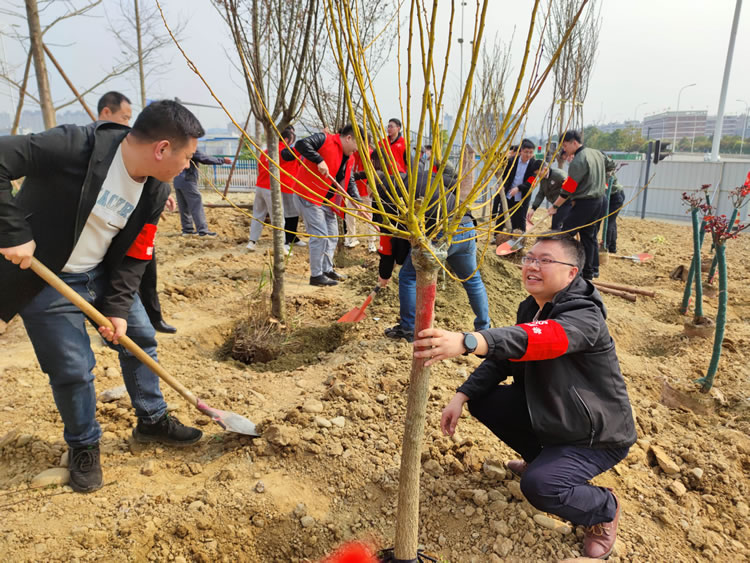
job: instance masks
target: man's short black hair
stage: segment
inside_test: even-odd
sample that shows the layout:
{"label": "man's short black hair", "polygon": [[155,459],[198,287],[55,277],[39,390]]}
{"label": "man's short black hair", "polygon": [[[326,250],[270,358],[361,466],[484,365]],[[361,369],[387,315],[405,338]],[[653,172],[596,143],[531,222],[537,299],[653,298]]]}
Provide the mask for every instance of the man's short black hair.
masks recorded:
{"label": "man's short black hair", "polygon": [[109,108],[112,113],[116,113],[120,108],[123,101],[124,101],[131,105],[131,101],[126,96],[119,92],[115,91],[111,91],[104,94],[99,100],[97,106],[97,113],[100,115],[104,108]]}
{"label": "man's short black hair", "polygon": [[433,146],[430,144],[424,146],[425,150],[432,150]]}
{"label": "man's short black hair", "polygon": [[205,135],[205,131],[196,117],[186,108],[177,102],[169,100],[161,100],[150,104],[140,112],[130,132],[139,140],[143,142],[153,142],[163,140],[167,140],[176,147],[181,147],[192,138],[199,138]]}
{"label": "man's short black hair", "polygon": [[339,136],[340,134],[343,138],[345,136],[354,135],[354,129],[352,123],[348,123],[342,127],[339,131]]}
{"label": "man's short black hair", "polygon": [[518,151],[518,145],[511,145],[509,150],[514,152]]}
{"label": "man's short black hair", "polygon": [[561,143],[566,142],[575,141],[582,144],[582,139],[581,134],[577,131],[567,131],[559,136],[559,142]]}
{"label": "man's short black hair", "polygon": [[533,142],[528,139],[523,139],[520,146],[522,150],[525,149],[534,149],[537,147],[536,146]]}
{"label": "man's short black hair", "polygon": [[294,127],[290,125],[286,127],[281,131],[281,137],[288,143],[286,144],[291,144],[296,137]]}
{"label": "man's short black hair", "polygon": [[535,244],[540,242],[549,241],[555,241],[560,242],[569,260],[577,266],[580,272],[582,271],[585,263],[585,251],[581,242],[569,233],[561,233],[557,231],[551,231],[543,233],[536,239]]}
{"label": "man's short black hair", "polygon": [[400,120],[396,118],[391,118],[390,120],[389,118],[389,123],[393,123],[399,127],[400,128],[402,128],[402,124]]}

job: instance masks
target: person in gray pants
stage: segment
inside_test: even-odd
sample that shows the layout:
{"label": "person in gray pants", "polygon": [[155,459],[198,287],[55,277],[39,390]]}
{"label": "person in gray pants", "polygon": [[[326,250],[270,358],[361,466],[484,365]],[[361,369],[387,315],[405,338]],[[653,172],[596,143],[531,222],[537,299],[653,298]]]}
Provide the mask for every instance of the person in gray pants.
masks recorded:
{"label": "person in gray pants", "polygon": [[199,173],[197,164],[230,164],[231,160],[226,157],[212,157],[197,149],[191,159],[190,166],[174,179],[174,184],[180,215],[183,236],[198,234],[202,237],[215,237],[216,233],[209,230],[206,219],[201,195],[198,189],[198,183]]}

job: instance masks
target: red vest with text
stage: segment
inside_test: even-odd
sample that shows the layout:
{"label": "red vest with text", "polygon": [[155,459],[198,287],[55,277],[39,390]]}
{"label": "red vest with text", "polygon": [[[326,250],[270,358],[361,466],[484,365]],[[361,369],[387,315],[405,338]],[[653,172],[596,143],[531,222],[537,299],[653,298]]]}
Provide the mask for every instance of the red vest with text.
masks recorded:
{"label": "red vest with text", "polygon": [[407,173],[405,157],[406,147],[404,136],[399,136],[396,140],[391,143],[389,142],[389,138],[387,137],[380,141],[379,145],[384,154],[382,156],[386,159],[384,164],[383,169],[388,171],[389,175],[394,175],[394,171],[392,171],[392,161],[385,151],[389,151],[395,159],[397,171],[400,173]]}
{"label": "red vest with text", "polygon": [[[296,176],[299,166],[299,160],[287,161],[279,158],[281,169],[280,177],[282,193],[293,193],[293,187],[296,180]],[[258,174],[256,186],[266,189],[270,189],[270,182],[269,163],[266,150],[262,152],[258,167]],[[279,154],[286,147],[283,142],[279,142]]]}
{"label": "red vest with text", "polygon": [[[332,180],[321,177],[318,173],[317,164],[303,157],[296,176],[295,193],[314,204],[320,206],[332,185]],[[323,159],[327,165],[331,176],[335,177],[341,165],[343,158],[343,149],[339,135],[326,135],[326,139],[322,146],[317,151]],[[346,186],[352,166],[347,166],[347,176],[341,186]],[[354,164],[351,158],[349,164]]]}

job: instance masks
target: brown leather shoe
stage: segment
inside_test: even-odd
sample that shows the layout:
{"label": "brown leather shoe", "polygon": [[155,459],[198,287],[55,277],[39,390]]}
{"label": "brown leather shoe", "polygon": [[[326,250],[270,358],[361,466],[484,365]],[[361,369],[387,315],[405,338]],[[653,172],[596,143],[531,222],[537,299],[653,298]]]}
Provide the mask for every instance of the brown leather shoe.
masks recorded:
{"label": "brown leather shoe", "polygon": [[596,559],[606,559],[612,552],[615,545],[620,512],[620,503],[612,489],[608,489],[615,499],[617,506],[614,518],[611,522],[607,522],[599,523],[585,529],[583,544],[585,556]]}
{"label": "brown leather shoe", "polygon": [[519,476],[523,476],[527,468],[528,464],[523,460],[511,460],[506,463],[507,468],[513,473]]}

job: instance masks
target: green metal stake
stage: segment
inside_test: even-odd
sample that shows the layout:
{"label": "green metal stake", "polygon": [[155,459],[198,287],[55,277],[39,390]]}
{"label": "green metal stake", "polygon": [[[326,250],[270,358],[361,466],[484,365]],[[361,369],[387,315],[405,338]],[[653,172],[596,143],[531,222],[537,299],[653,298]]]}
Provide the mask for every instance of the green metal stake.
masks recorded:
{"label": "green metal stake", "polygon": [[609,217],[609,202],[610,200],[614,176],[610,176],[608,180],[606,199],[607,205],[605,212],[605,216],[603,221],[602,230],[603,228],[601,248],[605,250],[607,249],[607,233]]}
{"label": "green metal stake", "polygon": [[[694,254],[688,274],[682,302],[680,309],[681,314],[686,314],[689,308],[690,302],[693,279],[696,271],[695,264],[695,259],[696,253],[700,259],[700,251],[704,239],[706,222],[703,220],[700,225],[698,248],[695,250],[695,242],[694,244]],[[710,207],[710,196],[706,193],[706,202]],[[691,210],[691,214],[694,214],[694,219],[697,218],[697,209],[695,210]],[[695,241],[695,232],[694,233],[694,241]],[[693,226],[695,230],[695,223]]]}
{"label": "green metal stake", "polygon": [[716,254],[718,262],[719,278],[719,298],[713,351],[709,366],[705,377],[700,378],[695,382],[701,384],[701,391],[705,393],[709,392],[712,387],[715,375],[718,369],[725,329],[726,319],[726,313],[728,297],[728,287],[726,258],[724,241],[716,242]]}

